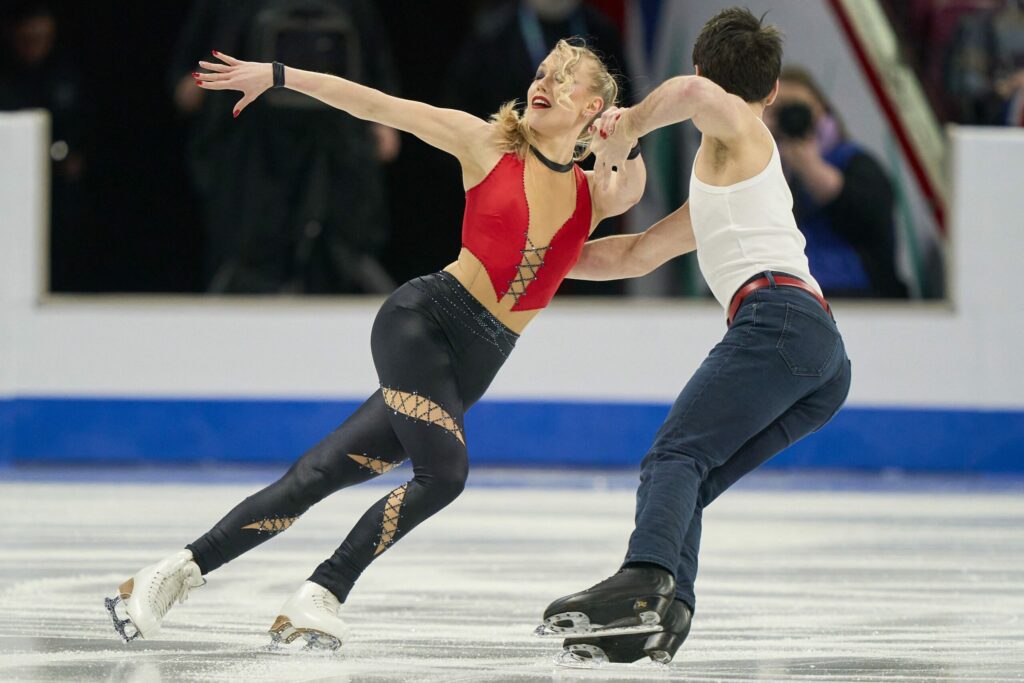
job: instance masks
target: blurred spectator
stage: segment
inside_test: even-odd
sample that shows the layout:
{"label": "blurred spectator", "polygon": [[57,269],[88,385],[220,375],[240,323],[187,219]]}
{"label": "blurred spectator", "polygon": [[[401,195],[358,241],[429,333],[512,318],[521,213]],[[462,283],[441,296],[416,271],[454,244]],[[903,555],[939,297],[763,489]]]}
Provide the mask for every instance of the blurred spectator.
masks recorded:
{"label": "blurred spectator", "polygon": [[74,269],[82,264],[77,260],[82,201],[82,179],[84,166],[83,139],[86,128],[84,98],[80,75],[75,60],[57,50],[58,26],[57,17],[48,3],[35,0],[16,4],[4,17],[3,42],[3,60],[0,64],[0,110],[39,108],[48,110],[51,116],[52,138],[50,153],[52,161],[50,261],[51,289],[60,290],[75,279]]}
{"label": "blurred spectator", "polygon": [[[507,0],[480,15],[475,30],[463,45],[448,81],[447,103],[451,106],[485,118],[497,111],[500,105],[512,99],[523,99],[539,65],[559,39],[574,36],[586,38],[589,45],[604,56],[613,73],[624,74],[625,59],[619,29],[600,11],[577,0]],[[632,101],[629,80],[623,77],[620,98],[625,105]]]}
{"label": "blurred spectator", "polygon": [[890,181],[878,163],[861,147],[847,138],[839,117],[809,73],[800,68],[786,67],[780,78],[780,91],[775,104],[766,111],[766,120],[777,140],[784,167],[793,192],[795,213],[800,228],[807,240],[807,249],[811,270],[827,296],[906,298],[907,289],[897,276],[895,265],[894,194]]}
{"label": "blurred spectator", "polygon": [[964,17],[961,21],[947,61],[947,88],[955,103],[954,118],[963,123],[976,124],[1024,126],[1024,0],[1007,0],[999,8]]}
{"label": "blurred spectator", "polygon": [[231,113],[237,98],[230,94],[208,95],[194,86],[190,75],[213,48],[245,60],[268,62],[278,60],[295,67],[327,72],[385,91],[396,90],[388,43],[372,0],[195,0],[177,47],[171,71],[173,98],[180,113],[193,118],[188,152],[191,175],[204,205],[207,231],[207,267],[210,291],[244,293],[308,292],[313,293],[389,292],[395,286],[376,258],[388,235],[382,164],[398,155],[399,137],[395,130],[357,120],[296,92],[270,91],[235,120]]}

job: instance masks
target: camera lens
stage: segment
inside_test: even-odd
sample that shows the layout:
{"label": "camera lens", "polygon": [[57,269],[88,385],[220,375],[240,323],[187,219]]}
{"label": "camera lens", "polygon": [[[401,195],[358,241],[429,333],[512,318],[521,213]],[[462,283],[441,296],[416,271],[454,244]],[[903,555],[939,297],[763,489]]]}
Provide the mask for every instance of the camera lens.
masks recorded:
{"label": "camera lens", "polygon": [[800,139],[806,138],[810,134],[813,124],[813,115],[811,110],[805,103],[791,103],[782,106],[779,110],[777,116],[779,130],[785,138]]}

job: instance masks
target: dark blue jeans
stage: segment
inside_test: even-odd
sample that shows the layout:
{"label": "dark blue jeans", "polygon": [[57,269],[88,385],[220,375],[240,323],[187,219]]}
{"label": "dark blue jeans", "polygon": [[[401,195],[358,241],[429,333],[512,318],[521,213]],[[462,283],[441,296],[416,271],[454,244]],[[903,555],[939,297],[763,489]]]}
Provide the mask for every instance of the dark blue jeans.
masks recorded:
{"label": "dark blue jeans", "polygon": [[739,479],[793,443],[825,425],[843,405],[850,387],[851,369],[840,333],[830,315],[807,293],[789,286],[758,290],[745,299],[723,340],[716,345],[680,394],[641,465],[634,530],[625,562],[650,562],[661,566],[674,573],[677,584],[676,596],[693,607],[703,509]]}

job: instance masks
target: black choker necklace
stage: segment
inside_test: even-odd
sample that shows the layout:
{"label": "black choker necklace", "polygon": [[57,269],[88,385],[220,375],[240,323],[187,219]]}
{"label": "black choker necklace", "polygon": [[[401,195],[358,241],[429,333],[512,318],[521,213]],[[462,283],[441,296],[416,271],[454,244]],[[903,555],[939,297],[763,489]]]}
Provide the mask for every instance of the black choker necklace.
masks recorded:
{"label": "black choker necklace", "polygon": [[574,161],[564,164],[560,164],[549,159],[545,156],[535,147],[531,145],[530,148],[533,153],[545,166],[553,171],[560,173],[566,173],[572,170],[574,166]]}

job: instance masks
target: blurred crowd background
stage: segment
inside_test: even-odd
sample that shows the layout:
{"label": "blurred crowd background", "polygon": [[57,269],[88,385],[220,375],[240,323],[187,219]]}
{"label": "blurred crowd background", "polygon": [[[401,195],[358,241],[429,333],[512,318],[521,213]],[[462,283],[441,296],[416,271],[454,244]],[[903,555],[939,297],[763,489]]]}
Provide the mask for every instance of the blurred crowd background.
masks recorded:
{"label": "blurred crowd background", "polygon": [[[412,276],[439,269],[456,257],[464,197],[457,162],[406,134],[354,119],[292,92],[269,92],[235,121],[230,115],[237,94],[210,94],[194,87],[190,74],[212,48],[252,61],[273,61],[336,74],[389,92],[486,117],[508,99],[523,98],[536,66],[560,36],[585,36],[623,77],[625,105],[655,83],[627,59],[623,28],[626,0],[381,0],[199,0],[143,3],[42,0],[4,0],[0,57],[0,111],[42,107],[52,112],[52,220],[50,240],[50,287],[53,292],[134,292],[242,294],[329,294],[384,293]],[[787,64],[779,100],[766,119],[778,140],[814,272],[830,297],[940,297],[942,287],[911,283],[900,261],[893,170],[849,134],[857,126],[830,102],[827,85],[816,81],[807,65]],[[975,125],[1024,126],[1024,0],[885,0],[885,8],[940,121]],[[673,296],[707,296],[686,261],[652,293]],[[566,282],[563,292],[623,296],[634,292],[621,283]],[[597,236],[643,227],[626,218],[602,224]],[[830,174],[842,183],[821,182]]]}

